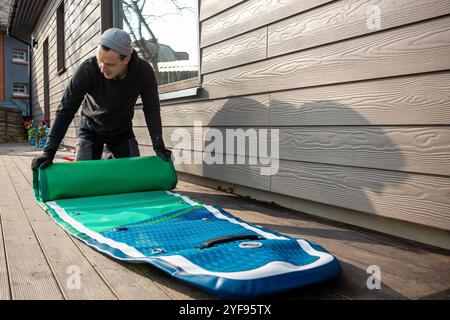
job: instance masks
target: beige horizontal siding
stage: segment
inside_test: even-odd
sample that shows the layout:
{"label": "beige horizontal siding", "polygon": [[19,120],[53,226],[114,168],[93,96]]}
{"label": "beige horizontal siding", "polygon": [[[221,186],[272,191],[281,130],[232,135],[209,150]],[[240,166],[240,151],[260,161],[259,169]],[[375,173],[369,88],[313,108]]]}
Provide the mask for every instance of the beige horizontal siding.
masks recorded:
{"label": "beige horizontal siding", "polygon": [[[252,185],[254,188],[262,190],[270,190],[270,177],[266,175],[261,175],[261,167],[258,165],[249,165],[250,160],[247,158],[242,158],[242,161],[246,164],[227,164],[223,161],[224,164],[215,164],[211,165],[199,164],[194,164],[194,159],[203,157],[203,153],[198,151],[192,153],[192,163],[175,163],[176,171],[190,173],[199,176],[220,180],[243,185]],[[141,146],[141,155],[150,155],[154,154],[150,146]],[[224,158],[225,156],[218,153],[217,158]],[[175,150],[174,153],[176,157],[180,151]]]}
{"label": "beige horizontal siding", "polygon": [[202,72],[203,74],[248,63],[260,60],[265,59],[267,55],[267,28],[264,27],[237,37],[206,48],[202,49]]}
{"label": "beige horizontal siding", "polygon": [[[206,146],[210,150],[216,146],[222,149],[217,151],[234,154],[245,155],[250,155],[249,147],[253,148],[256,157],[260,147],[267,146],[268,151],[263,151],[272,157],[270,147],[278,141],[272,141],[273,130],[277,130],[279,134],[279,158],[283,160],[301,161],[399,171],[424,173],[450,176],[450,126],[444,127],[394,127],[366,126],[338,127],[328,126],[324,127],[272,127],[268,128],[226,127],[213,128],[207,127],[164,127],[163,134],[165,143],[168,148],[205,151]],[[135,127],[134,132],[141,144],[151,145],[149,133],[147,127]],[[236,132],[240,132],[244,135],[238,144],[244,143],[242,151],[237,150],[238,139],[234,136]],[[206,139],[205,135],[216,138],[220,139],[211,141]],[[231,151],[226,143],[231,143],[234,147]]]}
{"label": "beige horizontal siding", "polygon": [[246,0],[201,0],[200,3],[200,20],[204,20],[231,7],[244,1]]}
{"label": "beige horizontal siding", "polygon": [[[335,1],[327,5],[317,7],[294,16],[247,33],[242,34],[225,41],[215,44],[203,49],[202,56],[202,73],[208,73],[222,69],[226,69],[237,66],[292,52],[313,48],[319,46],[389,29],[400,26],[429,19],[450,13],[450,2],[445,0],[412,1],[406,0],[394,1],[388,0],[383,0],[376,3],[356,0],[347,0],[343,1]],[[375,4],[380,11],[382,18],[376,28],[368,28],[368,15]],[[263,40],[267,39],[267,48]]]}
{"label": "beige horizontal siding", "polygon": [[423,74],[351,83],[338,84],[295,90],[282,91],[270,94],[271,101],[270,108],[270,123],[274,126],[344,125],[348,126],[357,125],[446,125],[450,123],[450,72],[446,71],[441,73]]}
{"label": "beige horizontal siding", "polygon": [[201,46],[204,47],[260,27],[269,23],[274,22],[331,1],[333,0],[305,0],[301,1],[295,0],[249,0],[243,2],[238,5],[215,16],[202,22],[201,27]]}
{"label": "beige horizontal siding", "polygon": [[329,127],[285,128],[280,128],[280,159],[344,165],[371,168],[445,175],[450,176],[450,126],[446,127],[340,127],[327,126]]}
{"label": "beige horizontal siding", "polygon": [[[351,0],[312,3],[308,8],[299,9],[305,2],[245,1],[212,16],[201,22],[203,89],[201,97],[207,101],[166,105],[169,110],[165,129],[167,138],[180,127],[192,126],[192,119],[185,123],[174,121],[173,116],[182,116],[186,110],[190,120],[201,114],[195,107],[201,109],[225,100],[240,99],[252,100],[253,95],[269,95],[269,125],[251,120],[257,113],[242,120],[236,111],[238,124],[233,124],[226,120],[203,124],[206,132],[211,126],[223,130],[236,126],[280,129],[280,171],[271,178],[271,191],[295,197],[449,230],[448,187],[449,183],[450,101],[449,77],[450,63],[450,3],[444,0],[363,2]],[[377,5],[381,12],[380,28],[369,29],[367,23],[372,5]],[[266,57],[264,57],[263,38],[258,43],[256,35],[264,36],[267,31]],[[183,172],[200,174],[186,167]],[[253,187],[251,178],[243,185]]]}
{"label": "beige horizontal siding", "polygon": [[[262,95],[203,101],[165,106],[161,107],[161,117],[164,126],[193,126],[196,121],[201,122],[203,126],[269,126],[269,94]],[[134,126],[142,126],[146,125],[142,108],[135,109]]]}
{"label": "beige horizontal siding", "polygon": [[415,73],[445,70],[450,69],[450,16],[403,27],[401,31],[397,29],[385,31],[346,41],[259,62],[248,65],[214,73],[203,75],[203,85],[210,98],[215,98],[249,94],[353,81],[396,76]]}
{"label": "beige horizontal siding", "polygon": [[[446,0],[430,0],[422,1],[400,0],[383,0],[375,1],[347,0],[343,1],[335,1],[329,4],[268,26],[268,56],[270,57],[301,50],[354,37],[436,17],[450,13],[450,2]],[[368,13],[375,4],[381,14],[379,28],[368,29]]]}
{"label": "beige horizontal siding", "polygon": [[446,230],[450,230],[450,200],[448,196],[450,189],[450,179],[442,177],[369,169],[288,161],[280,161],[280,171],[271,178],[271,191],[318,202],[375,214],[387,217],[413,222]]}

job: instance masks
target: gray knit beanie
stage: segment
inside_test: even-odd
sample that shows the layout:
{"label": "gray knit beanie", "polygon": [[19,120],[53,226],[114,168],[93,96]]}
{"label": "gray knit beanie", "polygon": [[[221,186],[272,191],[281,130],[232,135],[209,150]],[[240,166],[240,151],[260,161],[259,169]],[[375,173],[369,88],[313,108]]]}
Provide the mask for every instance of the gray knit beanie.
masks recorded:
{"label": "gray knit beanie", "polygon": [[126,32],[120,29],[116,28],[110,28],[103,33],[100,39],[99,44],[107,47],[114,50],[123,56],[127,56],[132,53],[133,49],[130,35]]}

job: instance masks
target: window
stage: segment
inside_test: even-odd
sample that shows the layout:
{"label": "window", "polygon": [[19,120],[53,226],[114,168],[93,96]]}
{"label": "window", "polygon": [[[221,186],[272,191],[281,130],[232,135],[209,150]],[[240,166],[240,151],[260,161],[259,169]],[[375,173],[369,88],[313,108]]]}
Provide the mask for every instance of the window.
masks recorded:
{"label": "window", "polygon": [[160,88],[160,93],[190,88],[199,85],[199,57],[198,22],[198,0],[117,0],[113,12],[113,23],[115,27],[121,28],[129,33],[132,39],[134,48],[140,56],[153,66]]}
{"label": "window", "polygon": [[12,62],[17,63],[28,63],[28,52],[25,50],[17,49],[13,49],[12,52]]}
{"label": "window", "polygon": [[28,96],[28,84],[24,83],[13,83],[13,97],[15,97],[20,96],[18,97]]}
{"label": "window", "polygon": [[57,65],[57,70],[59,74],[65,71],[65,30],[64,15],[65,17],[64,10],[64,1],[61,1],[61,3],[57,9]]}

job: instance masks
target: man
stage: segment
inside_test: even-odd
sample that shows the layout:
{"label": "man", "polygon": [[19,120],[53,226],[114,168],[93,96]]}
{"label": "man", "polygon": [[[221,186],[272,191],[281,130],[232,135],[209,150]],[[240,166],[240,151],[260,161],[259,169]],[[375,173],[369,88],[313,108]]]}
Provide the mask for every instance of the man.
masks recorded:
{"label": "man", "polygon": [[159,99],[155,74],[150,64],[140,58],[132,47],[130,36],[125,31],[113,27],[104,32],[99,42],[96,57],[92,57],[84,61],[79,67],[71,80],[57,109],[55,118],[48,136],[47,142],[43,150],[43,154],[32,161],[32,169],[45,168],[52,164],[56,152],[75,114],[83,101],[79,131],[79,135],[76,145],[76,160],[100,160],[105,143],[115,158],[140,156],[140,152],[132,128],[132,119],[134,115],[134,106],[139,95],[141,96],[146,123],[151,137],[153,148],[157,155],[166,161],[171,160],[171,152],[165,148],[162,136],[162,131]]}

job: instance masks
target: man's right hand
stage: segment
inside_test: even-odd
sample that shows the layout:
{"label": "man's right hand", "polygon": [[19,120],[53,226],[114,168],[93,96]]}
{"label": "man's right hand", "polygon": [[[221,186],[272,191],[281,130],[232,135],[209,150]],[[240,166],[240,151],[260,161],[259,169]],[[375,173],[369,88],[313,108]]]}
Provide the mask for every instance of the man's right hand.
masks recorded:
{"label": "man's right hand", "polygon": [[52,157],[48,155],[44,154],[38,157],[35,157],[32,161],[31,167],[34,171],[39,169],[37,168],[39,168],[43,169],[53,164],[53,157]]}
{"label": "man's right hand", "polygon": [[156,155],[163,159],[163,160],[167,162],[172,161],[172,152],[164,147],[165,146],[161,146],[154,149]]}

